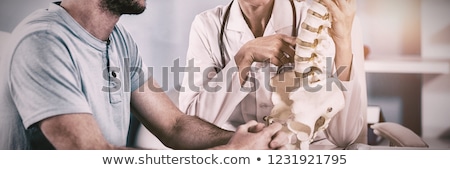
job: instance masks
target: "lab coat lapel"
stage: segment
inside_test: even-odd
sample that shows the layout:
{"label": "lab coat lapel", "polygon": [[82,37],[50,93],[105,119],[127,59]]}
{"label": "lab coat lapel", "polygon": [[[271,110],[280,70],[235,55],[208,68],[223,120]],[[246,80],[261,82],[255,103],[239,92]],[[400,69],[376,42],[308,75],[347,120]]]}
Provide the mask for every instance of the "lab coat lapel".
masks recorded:
{"label": "lab coat lapel", "polygon": [[273,27],[273,31],[271,32],[267,32],[270,30],[266,29],[266,30],[268,35],[278,33],[284,34],[291,35],[292,30],[293,26],[292,27],[293,21],[293,14],[291,5],[289,1],[290,0],[275,0],[271,18],[270,20],[267,28]]}
{"label": "lab coat lapel", "polygon": [[245,43],[255,38],[253,35],[244,18],[240,8],[239,1],[235,0],[232,4],[230,11],[228,23],[227,28],[228,31],[236,32],[240,43],[236,45],[240,47]]}

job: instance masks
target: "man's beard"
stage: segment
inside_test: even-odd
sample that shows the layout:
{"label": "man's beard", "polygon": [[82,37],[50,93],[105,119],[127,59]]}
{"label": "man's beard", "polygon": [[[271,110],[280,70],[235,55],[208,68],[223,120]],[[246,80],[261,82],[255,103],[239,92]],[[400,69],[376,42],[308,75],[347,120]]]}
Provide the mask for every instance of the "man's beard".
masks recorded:
{"label": "man's beard", "polygon": [[140,14],[144,12],[146,8],[146,6],[138,3],[137,0],[101,0],[100,2],[100,6],[104,9],[110,12],[115,15],[130,14]]}

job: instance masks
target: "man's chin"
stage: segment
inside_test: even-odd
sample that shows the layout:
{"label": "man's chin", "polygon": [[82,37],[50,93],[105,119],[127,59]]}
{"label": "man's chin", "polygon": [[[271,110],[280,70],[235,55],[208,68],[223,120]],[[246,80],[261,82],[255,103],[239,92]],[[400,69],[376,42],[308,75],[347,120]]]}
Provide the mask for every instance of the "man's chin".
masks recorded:
{"label": "man's chin", "polygon": [[134,4],[132,9],[123,11],[122,14],[135,15],[142,14],[146,9],[146,1],[144,0],[145,1],[141,1]]}
{"label": "man's chin", "polygon": [[146,1],[144,0],[103,0],[99,3],[103,9],[107,10],[113,14],[117,15],[121,15],[125,14],[134,15],[140,14],[144,12],[146,8]]}
{"label": "man's chin", "polygon": [[146,7],[144,7],[139,9],[131,11],[126,11],[121,14],[128,15],[138,15],[143,13],[146,9]]}

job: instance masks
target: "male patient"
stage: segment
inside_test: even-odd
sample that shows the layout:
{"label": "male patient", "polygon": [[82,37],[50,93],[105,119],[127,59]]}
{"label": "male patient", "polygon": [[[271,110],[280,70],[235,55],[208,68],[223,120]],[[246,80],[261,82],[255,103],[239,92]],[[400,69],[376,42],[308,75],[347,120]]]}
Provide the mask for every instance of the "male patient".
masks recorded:
{"label": "male patient", "polygon": [[146,66],[139,55],[137,46],[128,32],[117,23],[122,14],[141,14],[146,8],[146,0],[65,0],[61,2],[51,3],[48,9],[36,11],[20,23],[12,35],[10,53],[2,61],[0,84],[0,149],[125,149],[130,115],[130,111],[154,134],[167,146],[174,149],[278,149],[286,144],[287,137],[278,132],[282,125],[276,124],[266,127],[253,121],[241,126],[237,132],[226,131],[199,119],[181,113],[148,74]]}

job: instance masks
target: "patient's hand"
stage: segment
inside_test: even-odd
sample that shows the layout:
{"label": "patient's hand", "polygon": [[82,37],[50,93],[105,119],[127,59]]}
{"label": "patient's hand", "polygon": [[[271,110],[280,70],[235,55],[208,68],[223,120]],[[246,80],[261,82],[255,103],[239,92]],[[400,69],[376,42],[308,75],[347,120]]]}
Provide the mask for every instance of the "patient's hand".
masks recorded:
{"label": "patient's hand", "polygon": [[277,123],[272,124],[266,127],[262,123],[258,123],[255,121],[251,121],[243,125],[239,126],[234,136],[230,140],[228,145],[234,149],[247,150],[251,150],[274,149],[282,149],[284,145],[286,145],[288,141],[287,135],[280,131],[282,127],[281,124]]}
{"label": "patient's hand", "polygon": [[[272,135],[272,140],[269,145],[270,148],[273,149],[281,150],[285,150],[288,148],[286,147],[290,140],[289,139],[289,135],[285,131],[279,130],[273,137]],[[281,124],[280,125],[281,127]]]}

